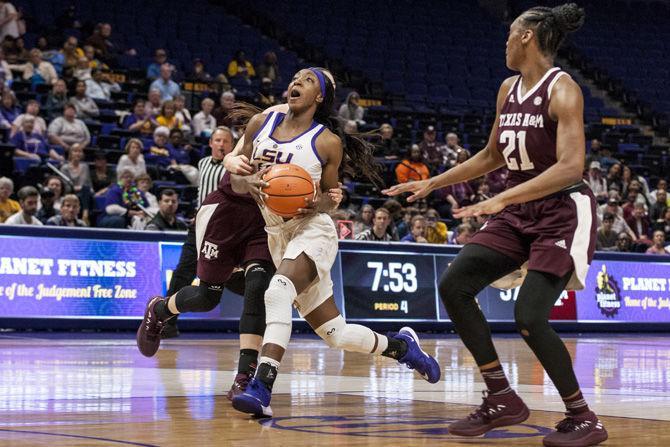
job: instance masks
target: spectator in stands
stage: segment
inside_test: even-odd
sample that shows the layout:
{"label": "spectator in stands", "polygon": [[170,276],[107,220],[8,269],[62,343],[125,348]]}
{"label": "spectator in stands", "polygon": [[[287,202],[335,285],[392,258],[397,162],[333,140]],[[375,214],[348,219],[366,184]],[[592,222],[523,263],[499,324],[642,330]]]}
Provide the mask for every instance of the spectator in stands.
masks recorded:
{"label": "spectator in stands", "polygon": [[147,205],[144,205],[144,213],[133,216],[130,221],[130,228],[137,230],[144,230],[153,217],[159,212],[159,204],[158,200],[154,194],[150,192],[153,186],[153,182],[150,175],[145,173],[135,178],[135,182],[139,191],[143,193],[146,198]]}
{"label": "spectator in stands", "polygon": [[66,37],[66,39],[60,52],[63,60],[62,72],[69,77],[76,68],[79,58],[85,57],[84,51],[78,47],[78,39],[73,36]]}
{"label": "spectator in stands", "polygon": [[12,3],[5,1],[0,1],[0,41],[9,36],[16,39],[25,33],[25,25],[21,23],[21,16]]}
{"label": "spectator in stands", "polygon": [[130,170],[135,178],[147,173],[144,157],[142,154],[143,148],[142,141],[136,138],[130,138],[125,145],[125,154],[120,157],[117,167],[119,171],[126,169]]}
{"label": "spectator in stands", "polygon": [[86,79],[90,76],[93,70],[100,69],[105,69],[109,68],[108,65],[103,62],[97,58],[96,52],[94,47],[90,45],[84,45],[84,53],[87,60],[87,65],[90,70],[89,75]]}
{"label": "spectator in stands", "polygon": [[32,118],[34,122],[33,132],[37,133],[41,135],[45,135],[47,131],[47,127],[46,122],[43,118],[39,116],[40,108],[40,103],[36,100],[32,99],[27,102],[26,106],[25,113],[19,115],[12,123],[12,130],[11,135],[14,135],[22,126],[24,119],[28,118]]}
{"label": "spectator in stands", "polygon": [[456,229],[453,234],[449,244],[454,245],[464,245],[468,243],[474,235],[476,229],[469,223],[461,223]]}
{"label": "spectator in stands", "polygon": [[235,96],[233,92],[228,91],[221,94],[220,99],[220,105],[216,108],[212,114],[216,118],[217,126],[223,126],[230,127],[234,124],[228,116],[229,111],[231,110],[234,105],[235,101]]}
{"label": "spectator in stands", "polygon": [[617,252],[632,252],[633,239],[627,232],[622,232],[618,234],[616,249]]}
{"label": "spectator in stands", "polygon": [[95,49],[95,55],[102,61],[111,65],[115,65],[118,56],[125,53],[131,56],[136,55],[136,51],[132,48],[125,51],[111,39],[112,28],[109,23],[99,23],[96,27],[93,34],[87,39],[86,43]]}
{"label": "spectator in stands", "polygon": [[217,126],[216,118],[212,114],[213,109],[215,104],[213,100],[209,98],[205,98],[201,103],[201,111],[196,114],[193,118],[192,125],[193,133],[195,136],[210,137]]}
{"label": "spectator in stands", "polygon": [[87,57],[83,56],[77,59],[77,63],[73,71],[73,78],[82,81],[86,81],[92,78],[92,70],[91,65]]}
{"label": "spectator in stands", "polygon": [[57,81],[58,76],[52,64],[42,59],[42,52],[38,49],[35,48],[30,51],[30,56],[29,61],[23,64],[14,65],[10,65],[11,70],[22,71],[22,78],[27,81],[30,81],[33,86],[44,84],[52,85]]}
{"label": "spectator in stands", "polygon": [[147,68],[146,74],[146,78],[152,81],[158,79],[161,75],[160,71],[163,64],[167,64],[171,67],[173,74],[176,70],[175,66],[168,63],[167,58],[167,53],[165,49],[161,48],[156,49],[154,56],[154,60]]}
{"label": "spectator in stands", "polygon": [[10,198],[14,189],[14,183],[9,177],[0,177],[0,224],[5,222],[9,216],[19,212],[21,208],[18,202]]}
{"label": "spectator in stands", "polygon": [[53,190],[47,187],[43,187],[39,190],[40,198],[38,204],[38,210],[35,216],[42,224],[46,224],[49,219],[54,216],[58,214],[58,212],[54,206],[54,197],[55,195]]}
{"label": "spectator in stands", "polygon": [[421,150],[418,145],[413,144],[410,149],[407,158],[403,160],[396,166],[395,171],[398,184],[399,183],[405,183],[413,181],[427,180],[430,176],[430,171],[424,162],[423,162]]}
{"label": "spectator in stands", "polygon": [[[667,182],[665,179],[661,178],[657,181],[656,189],[650,192],[648,198],[648,200],[650,204],[654,204],[656,201],[656,195],[659,190],[667,191]],[[670,203],[667,203],[668,206],[670,206]]]}
{"label": "spectator in stands", "polygon": [[661,220],[654,222],[654,230],[660,230],[664,232],[666,236],[666,239],[670,237],[670,208],[667,208]]}
{"label": "spectator in stands", "polygon": [[52,217],[47,220],[46,225],[55,226],[86,227],[87,225],[84,221],[78,218],[80,207],[80,201],[76,194],[66,194],[63,198],[59,214]]}
{"label": "spectator in stands", "polygon": [[397,222],[396,228],[399,238],[401,239],[411,232],[411,219],[415,216],[420,214],[418,208],[414,206],[407,206],[401,210],[401,219]]}
{"label": "spectator in stands", "polygon": [[35,217],[37,210],[39,194],[36,188],[32,186],[25,186],[19,190],[17,195],[18,197],[21,210],[7,218],[4,223],[8,225],[43,225],[41,221]]}
{"label": "spectator in stands", "polygon": [[68,162],[61,167],[61,171],[71,180],[74,193],[79,197],[79,204],[83,211],[82,217],[85,222],[89,223],[89,215],[92,199],[92,183],[90,170],[88,164],[84,162],[84,152],[81,146],[77,144],[73,144],[68,153]]}
{"label": "spectator in stands", "polygon": [[150,164],[156,164],[164,168],[176,162],[173,157],[174,149],[168,140],[170,131],[166,126],[160,126],[155,129],[153,136],[153,142],[149,145],[149,149],[145,159]]}
{"label": "spectator in stands", "polygon": [[16,104],[16,98],[13,92],[8,88],[4,88],[2,92],[2,103],[0,106],[0,128],[7,129],[11,129],[12,124],[21,113],[20,108]]}
{"label": "spectator in stands", "polygon": [[345,102],[340,107],[338,114],[341,121],[345,122],[350,121],[354,121],[357,126],[363,126],[367,123],[364,120],[365,109],[359,105],[360,97],[356,91],[353,91],[348,94]]}
{"label": "spectator in stands", "polygon": [[83,149],[87,147],[91,140],[89,130],[83,121],[76,118],[76,109],[74,105],[68,103],[64,108],[62,117],[57,118],[51,122],[48,128],[49,143],[63,147],[67,152],[73,144],[79,144]]}
{"label": "spectator in stands", "polygon": [[355,235],[357,235],[370,228],[371,228],[374,215],[374,209],[370,204],[366,204],[361,207],[355,219],[353,229]]}
{"label": "spectator in stands", "polygon": [[651,205],[649,212],[649,216],[652,223],[662,219],[665,213],[665,210],[668,208],[667,201],[668,198],[666,190],[656,190],[655,195],[655,199],[653,205]]}
{"label": "spectator in stands", "polygon": [[618,234],[625,232],[633,239],[637,238],[635,234],[625,221],[623,215],[623,211],[620,206],[617,194],[612,194],[603,210],[599,208],[599,216],[604,216],[607,212],[614,216],[613,230]]}
{"label": "spectator in stands", "polygon": [[111,92],[120,92],[121,88],[119,84],[115,82],[110,78],[109,73],[102,71],[104,70],[97,69],[92,72],[92,78],[85,81],[86,89],[86,94],[91,98],[96,100],[111,101]]}
{"label": "spectator in stands", "polygon": [[55,150],[49,147],[44,136],[34,131],[35,119],[31,116],[27,116],[22,122],[22,128],[11,137],[10,142],[15,148],[14,156],[39,160],[43,157],[48,157],[53,160],[61,161],[65,159]]}
{"label": "spectator in stands", "polygon": [[395,159],[401,156],[401,150],[399,145],[393,137],[394,128],[388,123],[383,123],[380,127],[380,133],[381,139],[379,143],[381,147],[383,155],[388,159]]}
{"label": "spectator in stands", "polygon": [[156,117],[161,111],[161,106],[163,101],[161,98],[161,94],[160,90],[151,88],[149,91],[148,96],[148,100],[145,104],[145,113],[149,116]]}
{"label": "spectator in stands", "polygon": [[279,80],[280,75],[279,72],[278,61],[276,53],[272,51],[269,51],[264,54],[263,58],[263,62],[259,65],[258,70],[258,76],[262,78],[269,78],[272,83],[277,83],[280,79]]}
{"label": "spectator in stands", "polygon": [[646,244],[650,243],[650,237],[651,225],[643,204],[636,203],[634,207],[632,214],[626,221],[628,225],[633,231],[635,235],[635,242]]}
{"label": "spectator in stands", "polygon": [[54,119],[63,109],[68,100],[67,93],[67,86],[64,80],[60,79],[53,85],[53,87],[49,93],[45,102],[45,111],[49,120]]}
{"label": "spectator in stands", "polygon": [[163,126],[169,129],[179,128],[184,124],[175,114],[175,102],[171,100],[167,100],[162,103],[160,114],[156,117],[156,121],[159,126]]}
{"label": "spectator in stands", "polygon": [[348,135],[352,135],[358,133],[358,127],[356,122],[352,120],[347,120],[344,124],[343,132]]}
{"label": "spectator in stands", "polygon": [[110,186],[105,196],[105,203],[104,214],[99,221],[99,226],[110,228],[126,228],[130,223],[133,217],[142,217],[146,216],[144,212],[141,208],[148,206],[148,202],[144,193],[137,188],[132,173],[128,168],[118,172],[118,182]]}
{"label": "spectator in stands", "polygon": [[24,63],[29,60],[30,55],[29,51],[25,47],[24,39],[20,37],[16,39],[12,38],[8,36],[2,42],[2,47],[7,61],[10,66],[14,64]]}
{"label": "spectator in stands", "polygon": [[445,244],[447,241],[448,233],[448,229],[445,223],[439,220],[440,218],[438,212],[434,209],[431,208],[426,211],[425,215],[427,224],[426,231],[426,238],[429,243],[438,244]]}
{"label": "spectator in stands", "polygon": [[75,90],[75,96],[72,97],[69,102],[75,107],[77,117],[81,119],[90,119],[97,118],[100,114],[98,106],[92,98],[88,94],[88,90],[86,82],[77,80]]}
{"label": "spectator in stands", "polygon": [[193,186],[198,185],[199,175],[198,169],[195,166],[201,158],[201,154],[199,150],[194,149],[192,145],[188,143],[184,140],[183,132],[179,129],[175,128],[170,131],[169,138],[169,143],[172,148],[172,159],[170,169],[180,171]]}
{"label": "spectator in stands", "polygon": [[653,243],[646,251],[647,254],[663,255],[667,255],[668,253],[665,248],[665,232],[658,230],[653,232]]}
{"label": "spectator in stands", "polygon": [[411,231],[401,239],[402,242],[427,243],[427,241],[425,237],[426,221],[424,217],[420,215],[416,215],[411,218],[410,225]]}
{"label": "spectator in stands", "polygon": [[206,71],[204,63],[201,59],[197,58],[193,62],[193,67],[191,73],[190,72],[187,78],[194,81],[205,82],[209,82],[213,80],[211,74]]}
{"label": "spectator in stands", "polygon": [[356,235],[355,240],[374,241],[391,241],[395,239],[386,231],[391,221],[391,215],[387,209],[382,207],[375,211],[372,227]]}
{"label": "spectator in stands", "polygon": [[637,188],[635,188],[642,196],[638,198],[638,202],[646,204],[649,193],[649,189],[648,184],[646,180],[643,176],[638,175],[632,171],[631,167],[623,165],[622,180],[624,187],[624,196],[627,196],[627,192],[631,187],[632,184],[637,185]]}
{"label": "spectator in stands", "polygon": [[260,87],[258,93],[255,98],[254,103],[259,107],[263,109],[270,107],[279,103],[279,99],[275,95],[273,84],[270,78],[265,77],[262,78]]}
{"label": "spectator in stands", "polygon": [[176,215],[179,204],[179,195],[172,189],[164,189],[159,194],[159,211],[146,227],[146,230],[157,231],[184,231],[188,229],[187,225],[180,219]]}
{"label": "spectator in stands", "polygon": [[442,159],[440,164],[450,168],[456,164],[457,154],[461,151],[465,151],[465,149],[460,146],[459,142],[459,138],[457,134],[453,132],[448,132],[445,137],[445,144],[438,147],[438,151],[441,153]]}
{"label": "spectator in stands", "polygon": [[608,197],[608,193],[607,182],[603,176],[600,164],[598,161],[592,161],[589,166],[588,181],[590,187],[598,202],[603,203],[607,201]]}
{"label": "spectator in stands", "polygon": [[11,70],[4,56],[4,52],[0,46],[0,86],[4,86],[9,87],[13,80],[13,75]]}
{"label": "spectator in stands", "polygon": [[473,203],[478,203],[489,199],[494,196],[490,191],[490,187],[488,183],[484,180],[477,185],[477,191],[473,198]]}
{"label": "spectator in stands", "polygon": [[158,125],[145,108],[145,101],[140,98],[136,98],[133,104],[133,113],[126,116],[123,121],[122,127],[133,132],[138,132],[145,136],[150,136]]}
{"label": "spectator in stands", "polygon": [[[444,189],[445,197],[452,209],[456,208],[460,208],[471,204],[475,195],[471,185],[467,182],[462,182],[460,183],[453,184]],[[456,165],[464,163],[469,157],[468,151],[462,150],[457,155]]]}
{"label": "spectator in stands", "polygon": [[397,200],[393,198],[389,198],[384,203],[382,207],[389,211],[391,219],[387,228],[387,232],[391,235],[393,241],[397,241],[400,239],[398,231],[398,227],[403,221],[403,208],[401,203]]}
{"label": "spectator in stands", "polygon": [[160,68],[160,77],[152,82],[150,86],[150,90],[157,89],[160,93],[160,97],[162,101],[173,100],[175,96],[181,94],[179,85],[171,79],[173,69],[170,64],[164,63]]}
{"label": "spectator in stands", "polygon": [[[60,176],[56,175],[49,175],[45,180],[45,187],[49,190],[53,192],[53,206],[56,211],[60,211],[61,206],[63,197],[66,192],[66,185],[64,180]],[[46,224],[46,219],[42,221]]]}
{"label": "spectator in stands", "polygon": [[625,195],[630,195],[630,193],[635,193],[635,203],[639,203],[644,205],[646,210],[648,207],[647,195],[644,192],[644,184],[637,179],[634,179],[629,182],[628,187],[626,190]]}
{"label": "spectator in stands", "polygon": [[612,229],[614,224],[615,216],[610,213],[606,213],[603,217],[601,226],[597,229],[596,250],[607,251],[615,251],[617,248],[617,244],[618,236],[617,232]]}
{"label": "spectator in stands", "polygon": [[182,123],[180,129],[185,133],[190,135],[191,131],[192,116],[190,112],[186,106],[186,98],[180,94],[175,97],[174,101],[175,109],[175,115]]}
{"label": "spectator in stands", "polygon": [[431,125],[426,128],[423,134],[423,139],[419,146],[421,149],[423,157],[426,163],[432,171],[436,171],[442,163],[442,155],[437,147],[435,127]]}
{"label": "spectator in stands", "polygon": [[229,78],[242,78],[246,80],[250,83],[252,78],[256,76],[255,70],[251,62],[247,60],[244,51],[238,50],[235,54],[234,59],[229,63],[227,71]]}
{"label": "spectator in stands", "polygon": [[618,191],[623,194],[622,168],[622,166],[620,163],[616,163],[610,166],[607,177],[607,182],[608,190],[614,189]]}
{"label": "spectator in stands", "polygon": [[94,154],[94,168],[91,174],[91,180],[94,192],[96,197],[102,196],[106,194],[110,185],[116,181],[116,176],[114,170],[109,166],[105,152],[101,151]]}

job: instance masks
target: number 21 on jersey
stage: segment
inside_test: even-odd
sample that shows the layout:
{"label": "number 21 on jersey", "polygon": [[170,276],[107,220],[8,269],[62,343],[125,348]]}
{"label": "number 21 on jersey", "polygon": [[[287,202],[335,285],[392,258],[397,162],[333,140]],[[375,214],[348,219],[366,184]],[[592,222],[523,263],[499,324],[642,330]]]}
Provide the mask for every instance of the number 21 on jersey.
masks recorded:
{"label": "number 21 on jersey", "polygon": [[[526,146],[526,131],[505,130],[500,135],[500,143],[507,145],[502,152],[504,158],[509,170],[520,170],[524,171],[533,169],[534,165],[529,158]],[[520,165],[515,157],[511,156],[517,148],[520,160]]]}

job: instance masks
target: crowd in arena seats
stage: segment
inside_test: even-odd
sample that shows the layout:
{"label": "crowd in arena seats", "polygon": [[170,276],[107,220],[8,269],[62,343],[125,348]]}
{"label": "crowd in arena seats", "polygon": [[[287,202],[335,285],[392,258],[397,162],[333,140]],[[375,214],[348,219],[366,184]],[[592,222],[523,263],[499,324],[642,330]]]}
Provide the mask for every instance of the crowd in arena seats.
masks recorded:
{"label": "crowd in arena seats", "polygon": [[[238,98],[264,108],[281,102],[285,80],[281,78],[277,54],[270,50],[253,60],[239,49],[220,70],[211,69],[197,56],[185,71],[167,48],[154,48],[142,70],[124,68],[123,61],[137,52],[116,40],[110,24],[100,22],[90,35],[37,38],[34,48],[27,48],[20,33],[6,33],[0,52],[0,80],[3,86],[0,108],[0,128],[15,154],[14,178],[0,178],[0,223],[166,230],[180,230],[194,214],[194,189],[198,182],[197,161],[207,153],[207,139],[218,125],[231,126],[237,138],[240,131],[228,114]],[[440,114],[416,114],[366,106],[358,92],[338,85],[338,105],[334,111],[347,133],[375,131],[369,137],[377,146],[376,154],[386,185],[423,180],[463,163],[486,144],[489,117]],[[375,186],[345,177],[345,198],[332,218],[351,222],[353,237],[360,240],[464,245],[485,222],[487,216],[457,220],[451,210],[488,199],[505,189],[506,169],[500,169],[473,181],[452,185],[410,205],[403,197],[392,199],[383,198]],[[584,177],[599,201],[598,250],[665,253],[665,241],[670,235],[670,214],[666,179],[653,177],[652,190],[645,177],[631,169],[631,162],[620,157],[616,146],[592,139]],[[75,28],[76,10],[69,8],[56,20],[69,23],[60,29]],[[197,81],[208,87],[197,91],[186,85]]]}

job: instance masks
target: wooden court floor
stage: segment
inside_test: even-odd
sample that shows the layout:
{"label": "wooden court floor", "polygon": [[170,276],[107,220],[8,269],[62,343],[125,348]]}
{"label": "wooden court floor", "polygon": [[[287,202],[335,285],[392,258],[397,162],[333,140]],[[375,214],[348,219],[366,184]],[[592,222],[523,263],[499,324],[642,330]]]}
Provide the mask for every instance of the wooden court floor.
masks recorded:
{"label": "wooden court floor", "polygon": [[[446,429],[449,422],[467,414],[479,401],[483,385],[470,356],[455,337],[424,339],[425,349],[436,355],[443,369],[443,379],[433,386],[391,360],[331,350],[315,338],[294,338],[281,368],[272,403],[275,418],[257,421],[234,411],[225,395],[233,377],[237,353],[236,340],[219,336],[190,336],[165,342],[157,357],[147,360],[137,353],[132,334],[47,336],[18,334],[0,335],[0,446],[386,446],[540,446],[542,438],[562,416],[563,406],[553,387],[522,341],[514,336],[495,339],[500,356],[511,381],[533,411],[525,424],[492,431],[484,437],[467,439],[451,436]],[[602,335],[572,337],[567,340],[586,398],[602,418],[611,436],[606,446],[670,446],[670,339],[663,336],[613,336]]]}

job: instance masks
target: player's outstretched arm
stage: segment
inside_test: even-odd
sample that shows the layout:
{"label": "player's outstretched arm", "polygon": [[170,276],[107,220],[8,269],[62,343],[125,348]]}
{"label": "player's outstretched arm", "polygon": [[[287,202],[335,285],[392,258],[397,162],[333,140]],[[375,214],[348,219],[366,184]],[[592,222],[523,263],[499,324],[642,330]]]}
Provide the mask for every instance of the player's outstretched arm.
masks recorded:
{"label": "player's outstretched arm", "polygon": [[441,174],[426,180],[406,183],[397,185],[382,191],[386,195],[395,196],[408,192],[413,193],[407,200],[412,202],[425,197],[434,190],[480,177],[504,165],[504,159],[497,149],[497,133],[500,112],[508,93],[517,77],[510,77],[503,82],[499,90],[497,98],[497,112],[486,147],[465,162],[452,168]]}

